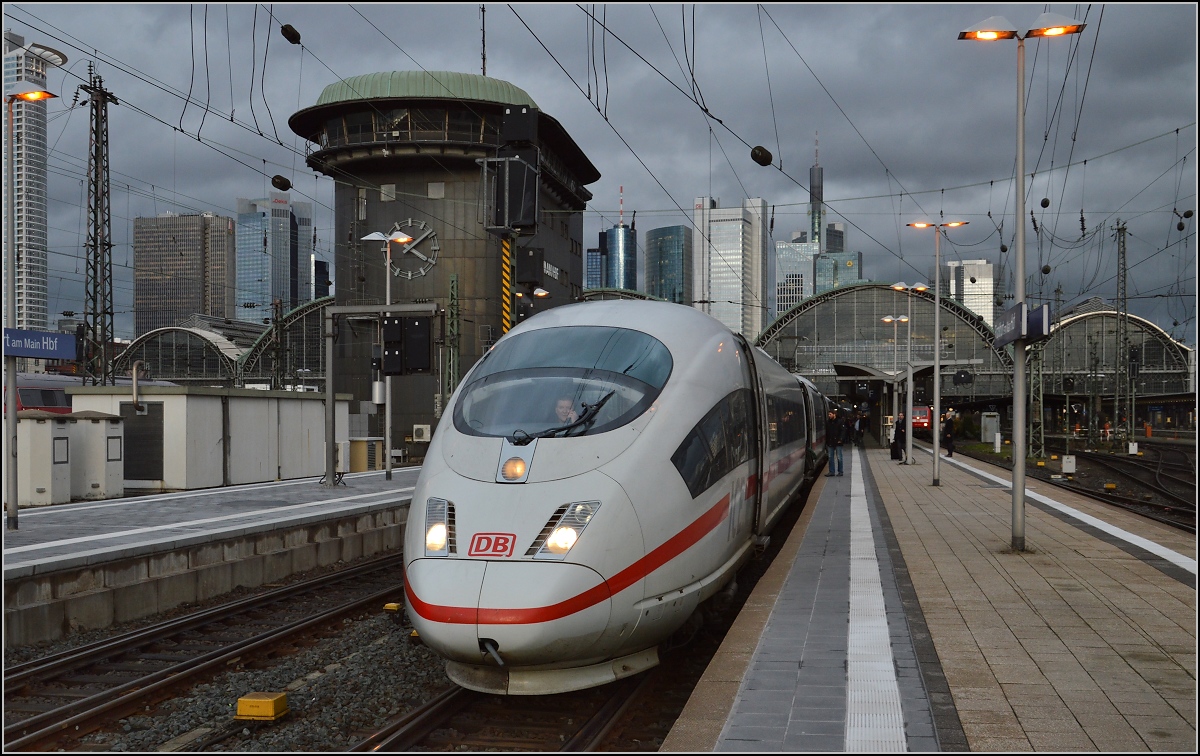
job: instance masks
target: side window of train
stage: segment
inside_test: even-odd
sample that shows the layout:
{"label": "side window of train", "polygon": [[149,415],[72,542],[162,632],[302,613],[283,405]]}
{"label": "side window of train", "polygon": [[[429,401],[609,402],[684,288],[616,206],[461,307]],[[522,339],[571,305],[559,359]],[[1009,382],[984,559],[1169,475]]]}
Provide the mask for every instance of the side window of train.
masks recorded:
{"label": "side window of train", "polygon": [[727,396],[703,417],[688,434],[672,456],[672,460],[694,499],[753,455],[750,434],[752,428],[748,390],[740,389]]}
{"label": "side window of train", "polygon": [[806,430],[804,426],[805,413],[803,404],[781,397],[768,397],[768,412],[771,425],[770,446],[773,449],[799,441],[806,437]]}
{"label": "side window of train", "polygon": [[774,397],[767,396],[766,399],[768,419],[769,441],[769,449],[775,449],[779,445],[778,436],[778,411],[776,402]]}

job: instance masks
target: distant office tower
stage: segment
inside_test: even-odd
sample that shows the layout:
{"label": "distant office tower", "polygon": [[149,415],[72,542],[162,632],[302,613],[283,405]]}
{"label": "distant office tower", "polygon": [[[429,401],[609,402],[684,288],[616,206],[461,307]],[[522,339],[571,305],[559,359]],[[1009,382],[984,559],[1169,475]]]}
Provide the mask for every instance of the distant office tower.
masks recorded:
{"label": "distant office tower", "polygon": [[[586,249],[584,289],[599,289],[604,287],[603,268],[604,261],[601,247]],[[605,244],[606,232],[600,231],[601,245]]]}
{"label": "distant office tower", "polygon": [[637,254],[636,233],[632,227],[620,223],[607,231],[605,238],[607,246],[604,261],[604,287],[632,290],[638,290],[637,273]]}
{"label": "distant office tower", "polygon": [[826,226],[826,247],[825,251],[831,253],[840,253],[845,251],[845,225],[842,223],[828,223]]}
{"label": "distant office tower", "polygon": [[992,264],[985,260],[950,261],[945,265],[949,270],[949,296],[982,317],[989,326],[993,326],[995,319],[995,284]]}
{"label": "distant office tower", "polygon": [[771,306],[774,301],[773,269],[766,225],[766,201],[760,198],[746,199],[739,208],[721,209],[717,198],[701,197],[694,201],[693,270],[693,289],[695,306],[722,321],[726,326],[752,340],[760,334],[772,318]]}
{"label": "distant office tower", "polygon": [[808,240],[808,231],[792,231],[790,242],[795,243],[806,243]]}
{"label": "distant office tower", "polygon": [[309,298],[308,263],[312,250],[312,203],[292,202],[286,193],[270,192],[268,198],[252,200],[238,198],[237,241],[237,315],[240,320],[259,322],[270,316],[272,304],[277,299],[281,301],[283,311],[287,312]]}
{"label": "distant office tower", "polygon": [[819,251],[817,244],[806,242],[784,242],[780,241],[775,243],[776,297],[778,314],[783,314],[800,302],[813,295],[814,288],[813,273],[813,262]]}
{"label": "distant office tower", "polygon": [[810,239],[821,247],[823,252],[826,244],[824,230],[823,191],[823,168],[815,164],[810,167],[809,182],[810,206]]}
{"label": "distant office tower", "polygon": [[310,300],[314,300],[329,296],[331,285],[329,264],[327,261],[319,259],[314,254],[310,256],[311,263],[310,278],[311,285],[310,294]]}
{"label": "distant office tower", "polygon": [[[47,102],[14,99],[11,106],[13,122],[13,165],[4,167],[13,171],[15,228],[17,266],[15,280],[17,319],[15,323],[5,323],[9,327],[33,330],[48,330],[47,207]],[[23,37],[6,30],[4,34],[4,90],[6,95],[47,88],[47,67],[64,65],[68,59],[62,53],[39,44],[26,44]],[[8,138],[8,121],[4,118],[5,145]],[[5,149],[5,161],[10,158]],[[8,244],[8,233],[3,244]]]}
{"label": "distant office tower", "polygon": [[675,303],[691,305],[693,298],[693,229],[689,226],[680,225],[653,229],[646,232],[645,244],[646,266],[646,293]]}
{"label": "distant office tower", "polygon": [[820,294],[826,291],[862,280],[862,252],[842,252],[840,253],[824,253],[817,256],[814,260],[814,294]]}
{"label": "distant office tower", "polygon": [[134,281],[135,337],[161,327],[173,326],[194,313],[232,319],[235,311],[235,240],[233,219],[211,213],[184,215],[169,213],[152,218],[134,218]]}

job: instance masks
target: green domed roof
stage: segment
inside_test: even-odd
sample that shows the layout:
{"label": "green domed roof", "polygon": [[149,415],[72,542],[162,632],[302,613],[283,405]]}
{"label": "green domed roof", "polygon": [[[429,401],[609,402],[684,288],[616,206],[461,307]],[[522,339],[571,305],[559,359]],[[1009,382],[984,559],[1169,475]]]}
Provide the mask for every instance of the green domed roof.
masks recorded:
{"label": "green domed roof", "polygon": [[523,90],[505,81],[479,75],[440,71],[395,71],[367,74],[348,78],[325,87],[317,101],[316,106],[349,101],[392,98],[447,99],[472,100],[504,104],[537,106],[530,96]]}

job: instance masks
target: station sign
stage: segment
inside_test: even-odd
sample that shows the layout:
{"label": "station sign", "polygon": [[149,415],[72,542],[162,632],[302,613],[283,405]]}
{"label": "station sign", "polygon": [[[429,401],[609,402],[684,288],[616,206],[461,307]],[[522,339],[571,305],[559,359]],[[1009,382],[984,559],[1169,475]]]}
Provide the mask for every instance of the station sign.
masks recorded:
{"label": "station sign", "polygon": [[68,334],[8,328],[3,328],[3,351],[6,356],[27,357],[46,359],[76,360],[76,338],[74,334]]}
{"label": "station sign", "polygon": [[996,325],[994,346],[1000,348],[1021,338],[1030,343],[1049,339],[1051,327],[1051,309],[1047,303],[1030,311],[1025,303],[1018,303],[1004,312],[997,320]]}
{"label": "station sign", "polygon": [[1027,339],[1032,342],[1041,341],[1049,338],[1051,329],[1051,310],[1049,304],[1044,304],[1028,312]]}
{"label": "station sign", "polygon": [[1028,321],[1027,317],[1028,313],[1027,306],[1023,301],[1014,305],[997,318],[995,331],[996,335],[994,346],[998,348],[1023,338],[1027,335]]}

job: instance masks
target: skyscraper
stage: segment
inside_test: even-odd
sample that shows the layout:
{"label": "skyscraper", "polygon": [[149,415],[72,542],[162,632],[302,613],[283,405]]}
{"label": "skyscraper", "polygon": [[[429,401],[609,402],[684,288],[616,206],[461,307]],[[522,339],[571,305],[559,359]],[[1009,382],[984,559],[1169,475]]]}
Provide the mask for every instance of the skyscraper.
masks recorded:
{"label": "skyscraper", "polygon": [[308,278],[309,262],[312,251],[312,203],[292,202],[286,193],[270,192],[268,198],[254,200],[238,199],[237,240],[237,313],[240,320],[259,322],[271,312],[272,303],[279,299],[285,312],[308,300],[310,293]]}
{"label": "skyscraper", "polygon": [[993,266],[986,260],[947,261],[946,266],[949,270],[949,296],[982,317],[989,326],[994,326],[995,318],[994,300],[995,288]]}
{"label": "skyscraper", "polygon": [[600,247],[586,249],[584,289],[599,289],[604,287],[603,273],[604,269],[603,249],[606,244],[606,231],[600,231]]}
{"label": "skyscraper", "polygon": [[637,252],[636,233],[632,227],[619,223],[606,233],[607,252],[604,261],[604,283],[606,287],[633,290],[638,290],[637,275]]}
{"label": "skyscraper", "polygon": [[646,233],[645,249],[646,259],[646,293],[675,303],[691,305],[693,298],[693,229],[689,226],[678,225],[653,229]]}
{"label": "skyscraper", "polygon": [[840,253],[823,253],[814,258],[814,295],[862,280],[862,252],[842,252]]}
{"label": "skyscraper", "polygon": [[808,242],[787,242],[777,241],[775,245],[776,294],[778,314],[783,314],[803,300],[814,295],[814,269],[813,262],[819,251],[817,244]]}
{"label": "skyscraper", "polygon": [[[48,330],[47,211],[47,102],[17,100],[12,103],[13,123],[13,165],[5,168],[13,171],[15,228],[17,266],[15,278],[17,321],[5,325],[21,329]],[[6,30],[4,34],[4,93],[46,88],[48,66],[63,66],[68,59],[62,53],[36,43],[26,44],[23,37]],[[8,118],[4,118],[5,139],[7,144]],[[9,159],[5,149],[5,160]]]}
{"label": "skyscraper", "polygon": [[746,199],[739,208],[721,209],[717,198],[701,197],[694,201],[693,270],[693,289],[695,306],[720,320],[732,330],[740,332],[748,339],[753,340],[762,332],[771,319],[773,269],[771,264],[766,223],[766,201],[760,198]]}
{"label": "skyscraper", "polygon": [[164,326],[172,326],[193,313],[231,319],[235,311],[235,240],[233,219],[209,213],[184,215],[168,213],[152,218],[136,218],[134,222],[134,277],[135,337]]}
{"label": "skyscraper", "polygon": [[331,285],[329,263],[313,254],[310,257],[310,300],[315,300],[329,296]]}
{"label": "skyscraper", "polygon": [[826,224],[826,251],[832,253],[840,253],[845,251],[845,224],[838,222]]}

